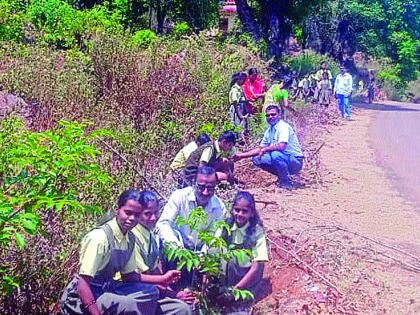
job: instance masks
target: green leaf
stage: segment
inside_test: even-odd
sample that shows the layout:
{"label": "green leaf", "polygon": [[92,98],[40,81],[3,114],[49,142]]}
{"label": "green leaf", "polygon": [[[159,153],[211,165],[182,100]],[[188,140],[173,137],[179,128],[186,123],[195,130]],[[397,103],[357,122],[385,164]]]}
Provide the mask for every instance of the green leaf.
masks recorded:
{"label": "green leaf", "polygon": [[23,235],[17,232],[16,233],[15,231],[14,236],[18,245],[21,251],[22,250],[23,250],[25,246],[26,242]]}
{"label": "green leaf", "polygon": [[32,220],[28,219],[24,219],[20,222],[22,222],[22,225],[25,231],[26,232],[31,235],[35,235],[37,228],[37,223]]}
{"label": "green leaf", "polygon": [[185,266],[186,262],[185,260],[181,261],[180,261],[177,266],[177,270],[179,271]]}
{"label": "green leaf", "polygon": [[187,271],[191,271],[193,266],[193,260],[188,260],[186,264],[187,270]]}

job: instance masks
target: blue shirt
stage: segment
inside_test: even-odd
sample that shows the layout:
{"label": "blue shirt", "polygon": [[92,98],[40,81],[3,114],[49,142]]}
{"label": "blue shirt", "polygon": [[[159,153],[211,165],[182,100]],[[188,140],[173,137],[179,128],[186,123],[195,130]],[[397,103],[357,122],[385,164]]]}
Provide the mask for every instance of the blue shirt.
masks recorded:
{"label": "blue shirt", "polygon": [[299,141],[295,132],[291,126],[282,120],[280,120],[276,125],[271,126],[266,130],[263,138],[260,145],[262,147],[266,147],[275,145],[282,142],[286,143],[286,148],[281,152],[288,154],[298,157],[303,157],[302,150]]}
{"label": "blue shirt", "polygon": [[340,73],[336,78],[334,86],[334,94],[338,94],[348,96],[349,94],[353,89],[352,84],[353,86],[353,82],[352,77],[349,73],[344,73],[344,75]]}

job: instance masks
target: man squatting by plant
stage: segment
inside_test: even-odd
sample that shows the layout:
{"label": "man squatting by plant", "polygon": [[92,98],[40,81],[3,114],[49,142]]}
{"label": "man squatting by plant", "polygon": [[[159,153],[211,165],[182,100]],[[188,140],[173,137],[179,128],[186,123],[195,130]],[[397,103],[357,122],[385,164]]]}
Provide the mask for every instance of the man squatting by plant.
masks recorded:
{"label": "man squatting by plant", "polygon": [[233,148],[236,141],[236,137],[233,131],[224,131],[217,140],[209,142],[201,146],[190,155],[186,162],[184,173],[184,185],[178,188],[182,188],[186,186],[194,186],[196,179],[198,167],[207,166],[214,168],[216,172],[216,181],[227,180],[231,182],[234,180],[233,175],[234,166],[232,162],[230,162],[228,158],[233,155]]}
{"label": "man squatting by plant", "polygon": [[278,177],[277,185],[281,188],[290,189],[294,189],[295,187],[290,178],[290,175],[296,174],[302,169],[303,159],[303,153],[297,136],[292,127],[281,119],[280,110],[277,106],[271,105],[266,108],[266,119],[270,126],[266,131],[259,147],[243,153],[237,153],[232,157],[235,162],[244,158],[253,157],[253,161],[255,165],[269,172]]}
{"label": "man squatting by plant", "polygon": [[[207,227],[211,226],[213,222],[224,220],[227,210],[222,200],[218,197],[214,195],[216,187],[218,182],[215,170],[207,166],[201,166],[197,168],[197,173],[193,185],[185,188],[174,191],[169,198],[157,223],[156,222],[157,234],[161,243],[170,242],[174,243],[179,247],[185,247],[189,249],[200,249],[202,245],[197,236],[197,232],[191,232],[189,226],[184,225],[177,229],[174,223],[178,215],[187,218],[190,211],[195,209],[200,205],[204,210],[207,215]],[[181,286],[189,282],[188,276],[183,274]]]}
{"label": "man squatting by plant", "polygon": [[[183,301],[167,299],[159,299],[159,293],[156,285],[166,286],[177,282],[180,277],[180,271],[171,270],[162,275],[152,275],[137,272],[139,265],[145,262],[140,257],[138,244],[131,230],[140,222],[151,227],[155,215],[150,209],[149,194],[142,194],[136,190],[127,190],[120,196],[114,218],[98,228],[88,233],[83,239],[81,249],[79,274],[70,282],[62,296],[62,310],[64,314],[90,314],[94,315],[107,313],[112,314],[183,314],[187,315],[191,314],[189,307]],[[116,281],[112,278],[117,272],[121,273],[122,281]],[[142,218],[143,210],[147,210]]]}

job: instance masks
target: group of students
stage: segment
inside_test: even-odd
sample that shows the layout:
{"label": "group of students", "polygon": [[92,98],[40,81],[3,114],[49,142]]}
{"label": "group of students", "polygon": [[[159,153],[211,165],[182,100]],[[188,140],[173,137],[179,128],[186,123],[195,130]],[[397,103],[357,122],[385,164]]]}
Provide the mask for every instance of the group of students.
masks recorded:
{"label": "group of students", "polygon": [[[256,210],[254,197],[249,192],[238,192],[233,201],[232,210],[228,212],[222,200],[214,194],[218,182],[215,170],[207,166],[198,168],[193,185],[173,192],[163,209],[159,219],[159,203],[155,194],[149,191],[128,190],[123,192],[118,200],[114,218],[88,233],[83,239],[80,254],[80,266],[78,275],[69,283],[62,297],[62,313],[67,314],[162,314],[173,315],[193,314],[190,306],[196,302],[196,295],[180,284],[175,291],[173,285],[182,283],[183,274],[177,270],[165,268],[168,264],[160,264],[161,252],[158,245],[167,242],[175,242],[181,248],[191,248],[191,244],[197,244],[197,235],[193,233],[185,226],[178,228],[174,226],[177,215],[188,217],[188,212],[201,205],[207,214],[208,228],[216,221],[225,220],[231,226],[232,234],[224,239],[230,244],[251,249],[254,258],[240,265],[236,260],[227,263],[224,273],[225,285],[255,291],[261,282],[264,262],[268,260],[267,248],[262,223]],[[159,240],[156,240],[155,229]]]}
{"label": "group of students", "polygon": [[[261,108],[269,125],[259,146],[246,152],[233,152],[237,138],[233,131],[224,131],[216,141],[203,134],[183,148],[176,156],[170,167],[177,176],[179,187],[170,196],[159,217],[159,201],[153,192],[130,190],[123,192],[118,201],[114,218],[88,233],[82,241],[79,274],[69,283],[61,299],[63,314],[193,314],[190,306],[197,302],[194,293],[186,289],[186,273],[175,270],[174,266],[162,256],[162,245],[168,242],[175,243],[180,248],[197,248],[198,240],[197,234],[189,230],[189,226],[175,227],[175,221],[178,216],[188,217],[189,212],[201,205],[207,215],[207,228],[217,221],[224,220],[231,226],[232,235],[222,235],[228,245],[252,250],[252,258],[240,263],[235,258],[223,264],[224,286],[250,290],[256,294],[261,283],[265,263],[268,259],[267,244],[262,222],[256,210],[254,197],[249,192],[241,191],[236,194],[229,212],[224,203],[215,193],[217,185],[224,180],[233,181],[234,162],[250,157],[256,166],[277,176],[277,185],[283,189],[296,189],[291,177],[302,169],[304,157],[297,135],[291,126],[283,120],[282,107],[276,103],[288,106],[287,97],[280,85],[273,85],[267,92],[255,69],[251,70],[248,86],[250,91],[243,87],[247,79],[241,73],[232,86],[230,96],[235,113],[246,92],[255,102],[243,102],[243,106],[255,105],[258,100],[264,98]],[[241,120],[246,117],[238,115]]]}
{"label": "group of students", "polygon": [[[241,126],[246,134],[247,130],[247,120],[254,114],[259,111],[262,116],[262,123],[266,123],[265,116],[265,111],[268,105],[275,105],[279,106],[283,118],[287,120],[285,108],[292,110],[289,106],[289,98],[293,100],[300,95],[305,99],[326,107],[330,105],[333,95],[337,100],[342,117],[348,120],[350,119],[350,99],[353,89],[353,81],[344,64],[340,65],[340,72],[335,79],[334,84],[332,84],[333,77],[326,61],[323,61],[320,65],[319,69],[314,68],[311,73],[306,73],[301,80],[298,79],[296,71],[292,71],[290,76],[287,75],[279,80],[275,80],[273,85],[268,89],[262,79],[258,77],[258,71],[254,68],[250,69],[248,75],[244,73],[235,73],[232,77],[229,95],[230,113],[231,119],[235,126]],[[373,98],[373,89],[370,89],[369,100]],[[255,105],[260,101],[261,107]]]}

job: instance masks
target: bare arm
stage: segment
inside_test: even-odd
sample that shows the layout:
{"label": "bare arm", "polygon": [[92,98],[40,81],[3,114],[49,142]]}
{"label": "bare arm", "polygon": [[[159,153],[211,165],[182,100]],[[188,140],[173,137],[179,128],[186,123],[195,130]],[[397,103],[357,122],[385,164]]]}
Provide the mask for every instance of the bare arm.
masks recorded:
{"label": "bare arm", "polygon": [[100,315],[101,313],[97,305],[94,301],[95,301],[95,298],[92,292],[90,287],[90,283],[92,279],[92,277],[88,276],[80,275],[77,287],[78,294],[82,303],[85,307],[88,306],[86,309],[88,310],[90,314],[95,315]]}
{"label": "bare arm", "polygon": [[170,284],[176,283],[179,279],[181,274],[181,272],[176,270],[171,270],[162,275],[141,273],[134,272],[127,274],[123,274],[121,279],[125,282],[140,282],[152,284],[157,285],[162,285],[166,286]]}
{"label": "bare arm", "polygon": [[234,161],[238,161],[244,158],[252,157],[255,156],[260,155],[261,149],[262,148],[256,148],[249,151],[241,153],[238,153],[236,154],[232,157]]}
{"label": "bare arm", "polygon": [[261,155],[267,153],[274,151],[281,151],[285,150],[287,143],[283,142],[280,142],[274,145],[261,148]]}
{"label": "bare arm", "polygon": [[234,288],[238,289],[242,289],[247,287],[249,283],[251,283],[258,274],[260,274],[261,269],[263,268],[263,262],[253,261],[249,270],[243,277],[234,287]]}

